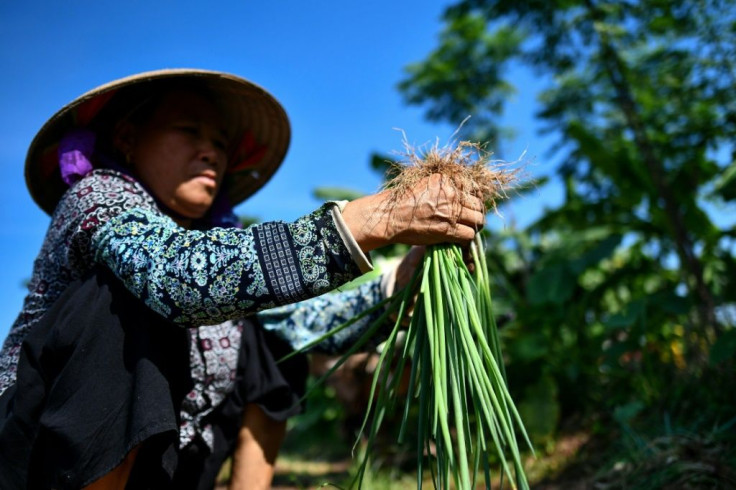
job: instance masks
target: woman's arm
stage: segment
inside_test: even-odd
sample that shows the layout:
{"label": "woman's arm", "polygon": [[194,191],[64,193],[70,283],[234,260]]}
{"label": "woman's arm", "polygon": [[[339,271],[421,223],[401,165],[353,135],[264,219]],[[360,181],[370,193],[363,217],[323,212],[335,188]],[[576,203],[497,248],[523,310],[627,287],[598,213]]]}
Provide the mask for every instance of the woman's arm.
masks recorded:
{"label": "woman's arm", "polygon": [[[256,317],[261,325],[266,329],[272,331],[291,345],[293,349],[298,350],[330,331],[377,305],[385,298],[385,292],[380,278],[362,284],[357,287],[343,291],[335,291],[301,302],[259,312]],[[378,308],[341,331],[331,336],[316,346],[315,350],[331,354],[343,352],[352,345],[383,312],[383,308]],[[380,336],[371,342],[380,342]]]}
{"label": "woman's arm", "polygon": [[262,309],[292,303],[322,294],[360,275],[361,271],[341,238],[331,214],[335,204],[328,204],[292,223],[273,222],[254,225],[242,230],[217,228],[207,231],[186,230],[179,227],[170,219],[147,210],[131,210],[112,219],[94,234],[91,245],[96,252],[95,260],[108,266],[131,291],[158,313],[182,325],[208,325],[243,316]]}
{"label": "woman's arm", "polygon": [[[453,194],[442,186],[441,176],[433,176],[418,183],[412,191],[397,200],[384,192],[348,203],[340,214],[334,204],[329,204],[293,223],[274,222],[254,225],[244,230],[216,229],[204,232],[183,229],[149,203],[142,207],[130,210],[127,201],[104,213],[105,223],[97,218],[101,214],[94,209],[106,206],[104,188],[88,186],[95,207],[75,209],[78,213],[90,215],[75,218],[80,231],[71,238],[82,237],[76,249],[109,267],[131,291],[157,312],[182,325],[214,324],[261,310],[300,301],[324,293],[352,279],[370,268],[362,253],[385,244],[399,242],[418,244],[469,240],[484,218],[480,201],[459,203]],[[384,213],[390,200],[392,214]],[[80,243],[90,236],[89,243]]]}

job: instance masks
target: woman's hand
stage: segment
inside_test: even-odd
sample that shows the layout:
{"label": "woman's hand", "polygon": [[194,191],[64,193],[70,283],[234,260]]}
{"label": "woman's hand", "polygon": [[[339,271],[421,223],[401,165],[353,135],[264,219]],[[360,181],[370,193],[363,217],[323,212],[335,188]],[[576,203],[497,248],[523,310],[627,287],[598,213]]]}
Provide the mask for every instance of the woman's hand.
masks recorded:
{"label": "woman's hand", "polygon": [[362,250],[366,252],[388,244],[401,243],[412,245],[429,245],[439,243],[454,243],[467,244],[484,224],[485,217],[483,203],[479,198],[472,196],[462,196],[443,181],[443,175],[435,174],[420,181],[412,188],[397,198],[388,190],[349,202],[343,210],[342,217]]}
{"label": "woman's hand", "polygon": [[402,289],[409,284],[417,267],[420,267],[422,263],[425,251],[425,246],[413,246],[402,259],[396,269],[394,283],[394,292]]}

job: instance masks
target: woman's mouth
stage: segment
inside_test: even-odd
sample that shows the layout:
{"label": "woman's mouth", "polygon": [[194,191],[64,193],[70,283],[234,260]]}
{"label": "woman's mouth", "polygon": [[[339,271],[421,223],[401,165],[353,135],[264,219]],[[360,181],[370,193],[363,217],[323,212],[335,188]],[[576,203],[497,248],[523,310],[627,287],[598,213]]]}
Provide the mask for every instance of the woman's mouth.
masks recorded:
{"label": "woman's mouth", "polygon": [[193,176],[192,180],[198,181],[205,185],[209,187],[216,187],[218,183],[217,177],[217,173],[213,171],[204,171],[197,174]]}
{"label": "woman's mouth", "polygon": [[198,177],[205,178],[217,181],[217,175],[216,171],[209,169],[206,170],[203,170],[197,173],[195,177]]}

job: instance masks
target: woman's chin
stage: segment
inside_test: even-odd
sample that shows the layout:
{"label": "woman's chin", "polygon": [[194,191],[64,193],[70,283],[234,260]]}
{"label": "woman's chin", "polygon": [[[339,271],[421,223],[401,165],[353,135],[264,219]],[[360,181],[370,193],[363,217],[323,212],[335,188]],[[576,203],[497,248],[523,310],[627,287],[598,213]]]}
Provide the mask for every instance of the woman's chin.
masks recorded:
{"label": "woman's chin", "polygon": [[200,219],[206,215],[213,203],[213,199],[208,199],[206,200],[193,202],[181,203],[171,207],[172,211],[173,211],[182,217],[192,220]]}

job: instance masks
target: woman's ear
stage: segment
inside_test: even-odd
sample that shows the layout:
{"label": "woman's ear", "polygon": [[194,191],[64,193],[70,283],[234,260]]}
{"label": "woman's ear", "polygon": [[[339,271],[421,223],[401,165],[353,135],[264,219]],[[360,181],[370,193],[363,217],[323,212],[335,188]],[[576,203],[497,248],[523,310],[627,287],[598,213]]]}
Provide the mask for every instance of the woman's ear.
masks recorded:
{"label": "woman's ear", "polygon": [[115,126],[113,133],[113,145],[115,149],[123,155],[128,156],[132,151],[135,144],[136,134],[136,127],[128,121],[120,121]]}

